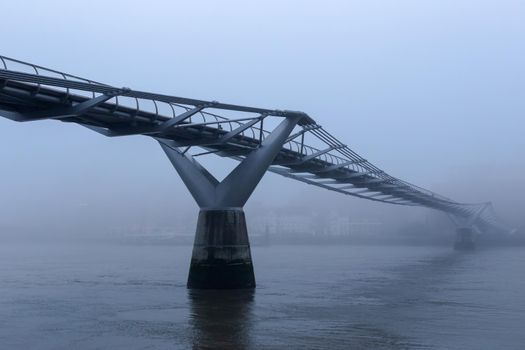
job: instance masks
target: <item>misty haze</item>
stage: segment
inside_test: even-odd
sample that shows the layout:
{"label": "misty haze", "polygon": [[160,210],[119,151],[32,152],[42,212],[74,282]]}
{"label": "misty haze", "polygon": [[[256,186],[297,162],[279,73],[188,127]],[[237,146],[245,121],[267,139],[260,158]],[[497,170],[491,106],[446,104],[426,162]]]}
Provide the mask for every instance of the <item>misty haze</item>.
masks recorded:
{"label": "misty haze", "polygon": [[0,313],[0,349],[522,349],[525,342],[525,279],[525,184],[525,121],[525,2],[518,0],[489,1],[263,1],[112,1],[71,2],[54,0],[2,4],[4,34],[0,38]]}

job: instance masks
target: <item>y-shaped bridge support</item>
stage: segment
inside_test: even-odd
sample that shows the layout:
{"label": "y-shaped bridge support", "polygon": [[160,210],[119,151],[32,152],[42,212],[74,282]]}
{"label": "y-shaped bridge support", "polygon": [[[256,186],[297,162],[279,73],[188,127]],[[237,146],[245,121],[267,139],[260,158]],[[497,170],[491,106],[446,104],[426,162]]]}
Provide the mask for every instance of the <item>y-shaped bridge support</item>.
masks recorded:
{"label": "y-shaped bridge support", "polygon": [[158,139],[160,144],[200,208],[187,286],[196,289],[226,289],[255,288],[255,280],[245,217],[243,210],[244,205],[284,144],[287,138],[298,122],[305,115],[298,113],[287,113],[283,121],[263,140],[258,148],[249,153],[229,175],[220,182],[191,156],[170,144],[169,140]]}

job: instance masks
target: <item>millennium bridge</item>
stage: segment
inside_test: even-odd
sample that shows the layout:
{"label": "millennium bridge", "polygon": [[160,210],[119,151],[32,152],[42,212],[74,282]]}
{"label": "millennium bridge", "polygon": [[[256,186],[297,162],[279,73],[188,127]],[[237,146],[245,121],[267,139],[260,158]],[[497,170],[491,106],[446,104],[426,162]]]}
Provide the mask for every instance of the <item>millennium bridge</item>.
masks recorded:
{"label": "millennium bridge", "polygon": [[[475,236],[489,232],[507,233],[512,231],[496,217],[491,203],[461,203],[399,179],[385,172],[358,154],[327,131],[308,114],[298,111],[259,108],[159,94],[112,86],[0,55],[0,116],[19,122],[53,119],[68,123],[75,123],[108,137],[135,135],[149,136],[159,143],[200,208],[188,280],[188,288],[211,288],[216,289],[255,288],[255,279],[243,207],[266,171],[342,194],[395,205],[428,207],[448,214],[457,227],[456,249],[473,249]],[[208,154],[231,158],[240,162],[222,181],[218,181],[197,159]]]}

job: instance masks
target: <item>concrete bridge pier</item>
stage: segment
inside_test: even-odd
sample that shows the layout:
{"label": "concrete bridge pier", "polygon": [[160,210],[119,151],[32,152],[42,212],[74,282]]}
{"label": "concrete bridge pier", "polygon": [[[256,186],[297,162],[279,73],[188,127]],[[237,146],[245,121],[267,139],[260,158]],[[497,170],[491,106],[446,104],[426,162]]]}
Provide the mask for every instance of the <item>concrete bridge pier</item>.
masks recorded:
{"label": "concrete bridge pier", "polygon": [[470,227],[460,227],[456,229],[456,240],[454,244],[454,249],[458,251],[470,251],[475,249],[474,233],[474,229]]}
{"label": "concrete bridge pier", "polygon": [[483,203],[476,208],[470,210],[470,216],[466,217],[454,217],[453,215],[449,215],[450,218],[456,226],[456,239],[454,245],[454,249],[458,251],[470,251],[475,249],[475,236],[476,232],[480,233],[479,229],[476,225],[477,221],[485,210],[491,206],[490,202],[486,202],[488,203]]}
{"label": "concrete bridge pier", "polygon": [[256,285],[246,223],[243,207],[262,177],[281,149],[287,138],[304,114],[291,112],[285,114],[283,120],[260,144],[257,148],[250,152],[230,174],[220,182],[189,154],[178,147],[174,141],[158,138],[157,139],[183,181],[196,201],[200,208],[187,286],[191,289],[231,289],[254,288]]}
{"label": "concrete bridge pier", "polygon": [[234,208],[230,209],[200,209],[188,279],[188,288],[199,289],[230,289],[255,288],[255,279],[245,217],[242,208]]}

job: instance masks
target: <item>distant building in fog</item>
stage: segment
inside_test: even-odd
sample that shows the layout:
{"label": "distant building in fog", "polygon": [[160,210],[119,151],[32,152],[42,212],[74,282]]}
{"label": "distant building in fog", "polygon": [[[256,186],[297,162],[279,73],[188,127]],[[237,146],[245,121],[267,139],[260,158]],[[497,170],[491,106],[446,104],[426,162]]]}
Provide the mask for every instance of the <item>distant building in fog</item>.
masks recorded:
{"label": "distant building in fog", "polygon": [[262,215],[248,222],[250,234],[259,235],[266,234],[272,237],[298,237],[302,236],[307,237],[364,237],[375,236],[381,233],[382,226],[381,222],[365,220],[353,220],[347,216],[342,216],[335,214],[327,216],[300,214],[284,214],[272,213],[267,215]]}

